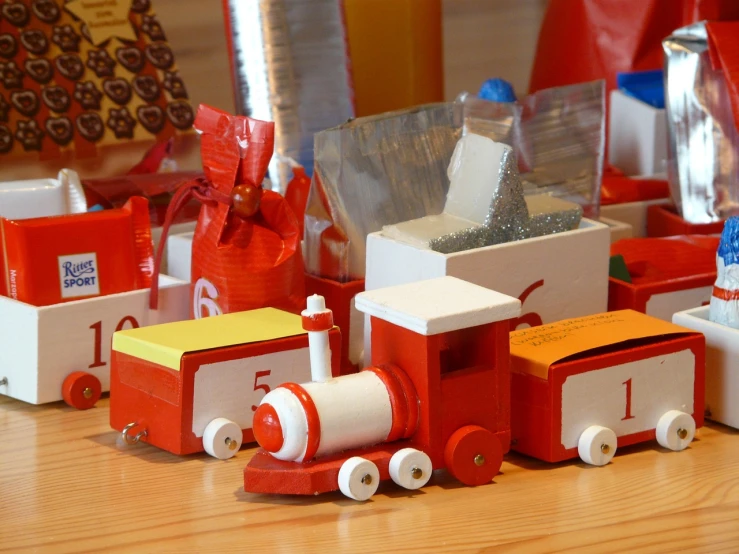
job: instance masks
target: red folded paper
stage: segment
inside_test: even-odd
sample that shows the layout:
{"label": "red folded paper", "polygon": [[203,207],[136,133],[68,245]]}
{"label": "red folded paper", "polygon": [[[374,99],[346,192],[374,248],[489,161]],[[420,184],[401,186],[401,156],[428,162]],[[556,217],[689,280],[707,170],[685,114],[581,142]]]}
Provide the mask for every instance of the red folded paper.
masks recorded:
{"label": "red folded paper", "polygon": [[617,169],[607,165],[603,174],[601,188],[601,205],[608,205],[661,199],[670,197],[669,185],[666,179],[651,179],[627,177]]}
{"label": "red folded paper", "polygon": [[539,35],[530,85],[530,92],[552,87],[606,78],[608,90],[616,88],[616,73],[663,68],[662,40],[678,28],[700,20],[739,20],[739,1],[730,0],[550,0]]}
{"label": "red folded paper", "polygon": [[[286,200],[276,192],[263,190],[261,185],[274,149],[274,124],[240,116],[234,116],[208,106],[200,105],[194,127],[201,132],[201,153],[205,174],[204,178],[190,182],[178,190],[169,207],[164,225],[165,234],[177,213],[192,196],[203,202],[193,240],[191,273],[193,297],[192,314],[196,318],[269,306],[297,312],[302,309],[305,299],[304,274],[298,223]],[[166,235],[162,236],[154,269],[157,274]],[[155,281],[151,297],[152,307],[156,307],[157,285]]]}

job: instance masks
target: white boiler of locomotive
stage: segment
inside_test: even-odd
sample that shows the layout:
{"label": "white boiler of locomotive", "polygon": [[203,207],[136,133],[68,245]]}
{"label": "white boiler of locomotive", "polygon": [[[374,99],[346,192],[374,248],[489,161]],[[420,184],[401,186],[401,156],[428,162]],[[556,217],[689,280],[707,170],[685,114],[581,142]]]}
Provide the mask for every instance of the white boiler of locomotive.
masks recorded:
{"label": "white boiler of locomotive", "polygon": [[266,394],[254,415],[253,432],[259,445],[277,459],[300,462],[342,451],[410,437],[415,431],[418,419],[418,399],[411,381],[402,371],[393,367],[383,368],[369,367],[356,374],[331,378],[328,332],[333,326],[332,311],[326,310],[323,296],[314,295],[308,298],[307,310],[302,312],[304,329],[308,330],[312,382],[303,384],[286,383]]}

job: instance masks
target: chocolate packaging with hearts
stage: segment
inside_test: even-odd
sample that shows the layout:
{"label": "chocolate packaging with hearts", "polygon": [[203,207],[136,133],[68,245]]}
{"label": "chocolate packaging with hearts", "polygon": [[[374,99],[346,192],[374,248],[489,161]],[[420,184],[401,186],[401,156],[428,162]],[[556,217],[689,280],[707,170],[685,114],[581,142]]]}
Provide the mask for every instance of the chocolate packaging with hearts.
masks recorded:
{"label": "chocolate packaging with hearts", "polygon": [[164,31],[155,13],[152,0],[127,1],[113,0],[106,2],[106,10],[92,10],[89,2],[56,0],[0,0],[0,180],[37,178],[56,173],[62,166],[74,169],[87,177],[106,177],[120,174],[154,144],[174,139],[174,157],[182,169],[198,169],[197,143],[192,127],[195,115]]}

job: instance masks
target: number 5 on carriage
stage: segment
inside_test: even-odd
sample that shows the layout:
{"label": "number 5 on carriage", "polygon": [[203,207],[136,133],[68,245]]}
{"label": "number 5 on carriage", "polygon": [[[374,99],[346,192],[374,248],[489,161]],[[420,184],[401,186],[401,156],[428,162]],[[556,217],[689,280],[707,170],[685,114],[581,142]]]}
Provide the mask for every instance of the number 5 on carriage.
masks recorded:
{"label": "number 5 on carriage", "polygon": [[619,447],[656,439],[663,448],[677,451],[688,447],[698,427],[703,425],[704,401],[705,339],[702,334],[631,310],[623,310],[573,319],[511,333],[512,403],[512,449],[548,462],[555,462],[578,457],[587,464],[604,465],[610,462]]}
{"label": "number 5 on carriage", "polygon": [[[229,459],[237,453],[242,444],[253,442],[252,424],[254,412],[264,396],[274,388],[287,381],[301,382],[310,378],[310,365],[308,351],[308,334],[303,328],[300,316],[272,308],[214,316],[138,329],[129,329],[114,333],[112,354],[110,419],[112,427],[121,432],[126,443],[145,442],[178,455],[205,451],[218,459]],[[338,377],[340,362],[340,332],[335,328],[329,331],[332,374]]]}

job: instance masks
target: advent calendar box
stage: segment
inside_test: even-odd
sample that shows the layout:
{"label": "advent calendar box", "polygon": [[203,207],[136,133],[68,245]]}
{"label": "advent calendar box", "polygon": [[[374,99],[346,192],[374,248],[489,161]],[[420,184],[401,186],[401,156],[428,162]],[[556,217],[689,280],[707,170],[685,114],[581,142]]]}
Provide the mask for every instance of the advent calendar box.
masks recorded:
{"label": "advent calendar box", "polygon": [[622,239],[633,237],[633,227],[628,223],[614,219],[601,216],[598,219],[598,221],[608,226],[610,233],[610,239],[612,243],[616,242]]}
{"label": "advent calendar box", "polygon": [[176,233],[171,233],[167,239],[166,252],[167,267],[168,274],[179,279],[190,282],[191,280],[192,245],[194,234],[194,230],[191,232]]}
{"label": "advent calendar box", "polygon": [[610,277],[608,311],[631,309],[671,322],[674,313],[699,306],[710,300],[713,285],[716,279],[716,252],[719,242],[717,237],[695,235],[658,238],[643,238],[622,240],[612,245],[610,254],[623,256],[632,282]]}
{"label": "advent calendar box", "polygon": [[696,224],[686,221],[683,217],[679,215],[674,205],[668,204],[656,204],[648,207],[647,216],[647,236],[652,237],[662,237],[680,235],[702,235],[719,234],[723,231],[724,221],[710,223]]}
{"label": "advent calendar box", "polygon": [[522,303],[522,316],[513,322],[513,327],[536,325],[605,311],[607,306],[610,233],[608,225],[583,218],[578,229],[565,232],[448,254],[417,247],[386,237],[380,232],[370,234],[367,241],[366,290],[372,290],[384,287],[450,275],[519,299]]}
{"label": "advent calendar box", "polygon": [[360,369],[356,366],[362,362],[362,344],[363,314],[356,309],[354,301],[355,296],[365,290],[365,283],[363,279],[351,281],[344,283],[307,274],[305,275],[306,295],[318,294],[325,298],[327,308],[333,311],[334,324],[338,326],[341,331],[342,356],[341,361],[342,374],[350,373]]}
{"label": "advent calendar box", "polygon": [[660,199],[641,200],[630,202],[602,205],[600,211],[601,218],[606,218],[618,221],[631,227],[632,237],[637,238],[648,236],[647,225],[647,215],[650,206],[663,205],[669,205],[671,201],[667,198]]}
{"label": "advent calendar box", "polygon": [[608,157],[609,163],[623,171],[627,175],[641,175],[650,176],[665,172],[667,154],[667,121],[665,108],[657,108],[619,90],[613,90],[610,95]]}
{"label": "advent calendar box", "polygon": [[695,428],[703,425],[704,396],[705,341],[700,333],[629,310],[623,310],[573,319],[511,333],[511,393],[512,450],[549,462],[556,462],[580,456],[585,462],[596,465],[608,463],[618,448],[656,438],[662,445],[674,450],[682,450],[692,440]]}
{"label": "advent calendar box", "polygon": [[108,391],[110,382],[110,346],[113,333],[118,330],[187,319],[189,315],[189,283],[161,275],[159,310],[149,310],[149,288],[40,307],[34,306],[5,297],[0,297],[0,383],[0,394],[33,404],[41,404],[64,399],[76,407],[91,407],[102,392]]}
{"label": "advent calendar box", "polygon": [[739,330],[709,321],[709,306],[702,306],[693,309],[675,313],[673,319],[674,323],[701,333],[705,336],[706,346],[705,414],[708,419],[739,429],[739,403],[736,396],[739,391]]}

